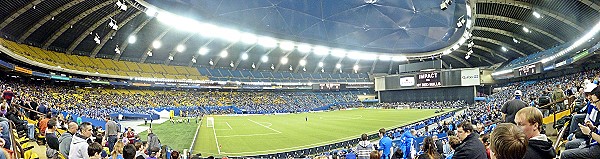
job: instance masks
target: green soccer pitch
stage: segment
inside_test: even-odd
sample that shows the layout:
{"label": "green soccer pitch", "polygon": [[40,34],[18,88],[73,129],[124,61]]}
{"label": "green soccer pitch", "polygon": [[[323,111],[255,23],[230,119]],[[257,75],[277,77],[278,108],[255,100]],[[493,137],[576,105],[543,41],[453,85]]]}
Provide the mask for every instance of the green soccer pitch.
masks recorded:
{"label": "green soccer pitch", "polygon": [[[364,133],[374,133],[381,128],[394,128],[437,115],[434,110],[392,110],[370,109],[359,109],[355,110],[347,110],[326,112],[277,115],[226,116],[214,116],[214,128],[207,127],[205,116],[193,148],[193,153],[200,153],[204,156],[244,156],[265,154],[290,151],[314,147],[357,138]],[[167,121],[162,124],[154,124],[152,129],[159,137],[162,143],[180,151],[189,148],[195,134],[197,126],[193,119],[190,124],[181,123],[173,124]],[[146,131],[139,135],[146,137]]]}

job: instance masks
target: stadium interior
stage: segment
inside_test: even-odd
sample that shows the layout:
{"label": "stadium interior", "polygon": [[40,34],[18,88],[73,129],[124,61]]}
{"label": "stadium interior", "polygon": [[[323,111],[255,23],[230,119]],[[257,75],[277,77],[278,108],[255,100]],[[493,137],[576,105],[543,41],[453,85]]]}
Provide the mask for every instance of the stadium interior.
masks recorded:
{"label": "stadium interior", "polygon": [[438,159],[461,159],[598,158],[600,154],[600,110],[600,0],[299,0],[2,0],[0,4],[0,87],[3,92],[0,108],[0,159],[73,159],[86,158],[141,159],[270,158],[363,159],[367,158]]}

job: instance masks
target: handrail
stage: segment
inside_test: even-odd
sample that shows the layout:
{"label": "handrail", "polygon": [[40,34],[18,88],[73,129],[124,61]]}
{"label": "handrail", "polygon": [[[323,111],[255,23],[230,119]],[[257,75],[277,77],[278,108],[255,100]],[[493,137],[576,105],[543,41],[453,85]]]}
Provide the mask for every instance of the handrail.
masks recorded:
{"label": "handrail", "polygon": [[558,103],[563,102],[566,100],[576,97],[573,95],[571,96],[569,96],[556,101],[554,101],[545,105],[537,107],[540,109],[547,109]]}
{"label": "handrail", "polygon": [[24,154],[23,149],[20,144],[16,139],[13,132],[15,127],[13,122],[11,121],[9,121],[9,136],[12,144],[11,145],[14,153],[12,154],[13,156],[11,157],[15,159],[19,158],[23,158]]}

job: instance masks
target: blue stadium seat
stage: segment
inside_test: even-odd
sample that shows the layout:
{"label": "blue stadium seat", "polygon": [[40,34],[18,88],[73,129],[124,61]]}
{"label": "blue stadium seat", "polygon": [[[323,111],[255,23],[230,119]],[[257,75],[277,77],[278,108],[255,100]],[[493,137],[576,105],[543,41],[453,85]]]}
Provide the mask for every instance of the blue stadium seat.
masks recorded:
{"label": "blue stadium seat", "polygon": [[228,72],[231,72],[231,75],[234,77],[243,78],[242,73],[238,70],[231,70]]}
{"label": "blue stadium seat", "polygon": [[281,73],[284,79],[285,78],[293,78],[293,77],[292,73],[288,72],[283,72]]}
{"label": "blue stadium seat", "polygon": [[279,72],[274,72],[272,73],[274,78],[281,79],[283,77],[281,73]]}
{"label": "blue stadium seat", "polygon": [[302,79],[302,78],[301,74],[297,73],[291,73],[292,77],[293,78],[298,79]]}
{"label": "blue stadium seat", "polygon": [[221,73],[223,77],[232,77],[232,75],[230,71],[228,70],[230,69],[219,69],[219,70]]}
{"label": "blue stadium seat", "polygon": [[211,75],[215,77],[222,77],[221,73],[216,69],[208,69]]}
{"label": "blue stadium seat", "polygon": [[241,73],[243,77],[249,78],[247,77],[253,77],[251,72],[247,70],[240,70]]}
{"label": "blue stadium seat", "polygon": [[252,71],[251,73],[254,78],[264,78],[264,77],[260,72]]}
{"label": "blue stadium seat", "polygon": [[262,74],[264,78],[274,78],[273,74],[270,73],[272,72],[261,72],[261,74]]}
{"label": "blue stadium seat", "polygon": [[200,73],[201,75],[208,76],[212,76],[209,71],[208,68],[200,67],[197,68],[197,69]]}

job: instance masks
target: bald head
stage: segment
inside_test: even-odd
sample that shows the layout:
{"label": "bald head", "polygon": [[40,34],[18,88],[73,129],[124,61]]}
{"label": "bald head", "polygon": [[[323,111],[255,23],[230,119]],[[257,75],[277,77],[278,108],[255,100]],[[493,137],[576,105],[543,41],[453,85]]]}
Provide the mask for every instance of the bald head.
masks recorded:
{"label": "bald head", "polygon": [[70,122],[68,125],[68,130],[71,134],[75,134],[77,132],[78,128],[78,127],[77,123],[73,122]]}

